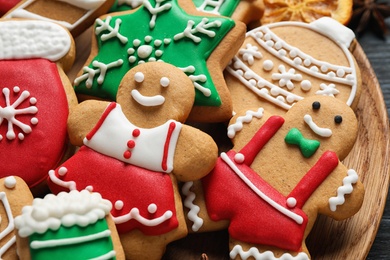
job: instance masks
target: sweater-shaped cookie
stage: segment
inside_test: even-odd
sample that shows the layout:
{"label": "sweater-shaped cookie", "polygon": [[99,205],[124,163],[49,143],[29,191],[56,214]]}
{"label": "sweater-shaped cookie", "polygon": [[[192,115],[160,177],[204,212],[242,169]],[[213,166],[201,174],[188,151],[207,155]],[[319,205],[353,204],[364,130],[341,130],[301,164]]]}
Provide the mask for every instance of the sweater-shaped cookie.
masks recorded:
{"label": "sweater-shaped cookie", "polygon": [[92,193],[86,190],[80,191],[73,190],[69,192],[62,192],[56,195],[48,194],[43,198],[36,198],[30,203],[25,205],[19,215],[15,217],[16,237],[19,259],[24,260],[65,259],[73,259],[77,260],[92,259],[124,260],[125,258],[116,228],[109,213],[112,207],[110,201],[103,199],[99,193]]}
{"label": "sweater-shaped cookie", "polygon": [[73,63],[75,54],[74,42],[68,31],[55,23],[31,20],[0,20],[0,36],[2,44],[0,58],[0,80],[1,84],[0,105],[0,178],[12,175],[19,176],[27,183],[30,188],[34,188],[45,179],[49,170],[57,166],[66,151],[67,145],[67,119],[69,108],[78,103],[71,84],[63,71],[69,69]]}
{"label": "sweater-shaped cookie", "polygon": [[0,179],[0,202],[1,200],[0,213],[0,259],[14,260],[18,260],[19,258],[17,251],[16,240],[16,235],[14,218],[22,212],[22,207],[30,204],[33,200],[33,196],[25,182],[21,178],[14,176],[9,176],[4,178]]}
{"label": "sweater-shaped cookie", "polygon": [[267,259],[274,259],[286,254],[308,260],[310,256],[304,241],[311,230],[318,214],[323,214],[338,220],[348,218],[357,212],[361,206],[364,195],[364,187],[358,179],[358,175],[353,169],[349,169],[341,162],[351,150],[357,135],[357,120],[352,110],[343,102],[331,97],[319,96],[299,101],[284,116],[269,116],[261,109],[236,115],[230,122],[228,133],[234,144],[233,150],[221,154],[214,170],[202,180],[207,211],[213,221],[228,220],[228,227],[230,238],[230,257],[234,259],[253,257],[257,259],[268,256]]}
{"label": "sweater-shaped cookie", "polygon": [[75,37],[79,35],[92,25],[96,18],[106,13],[114,2],[114,0],[52,0],[48,1],[36,0],[22,0],[13,8],[6,13],[2,18],[35,19],[35,20],[50,21],[59,24],[69,30],[71,34]]}
{"label": "sweater-shaped cookie", "polygon": [[148,0],[135,10],[113,13],[98,18],[94,26],[94,33],[92,37],[92,47],[90,55],[74,82],[75,91],[80,99],[99,98],[115,102],[119,84],[127,71],[139,64],[152,61],[163,61],[179,68],[188,75],[192,81],[196,93],[194,107],[189,118],[194,121],[224,121],[230,119],[232,111],[232,102],[223,75],[223,70],[234,55],[243,41],[246,28],[244,24],[225,17],[217,16],[197,11],[192,2],[181,0]]}
{"label": "sweater-shaped cookie", "polygon": [[330,18],[322,18],[309,24],[301,22],[283,22],[264,25],[248,32],[241,48],[226,69],[225,76],[228,87],[232,97],[234,111],[246,110],[251,107],[262,107],[272,114],[278,114],[282,115],[286,112],[298,101],[306,97],[320,95],[333,96],[343,101],[354,109],[357,105],[360,95],[361,80],[359,68],[352,54],[355,44],[355,35],[350,29]]}
{"label": "sweater-shaped cookie", "polygon": [[101,193],[104,198],[110,200],[114,206],[111,213],[117,226],[127,259],[160,259],[165,249],[166,244],[187,234],[181,201],[177,186],[177,181],[198,180],[211,171],[217,158],[217,148],[212,138],[199,130],[184,124],[192,108],[194,93],[192,82],[182,71],[170,64],[161,62],[150,62],[137,66],[128,72],[122,81],[118,92],[117,103],[91,100],[82,102],[73,111],[69,118],[68,125],[71,142],[76,145],[82,145],[78,152],[54,171],[50,171],[48,181],[50,189],[55,193],[65,190],[86,189]]}

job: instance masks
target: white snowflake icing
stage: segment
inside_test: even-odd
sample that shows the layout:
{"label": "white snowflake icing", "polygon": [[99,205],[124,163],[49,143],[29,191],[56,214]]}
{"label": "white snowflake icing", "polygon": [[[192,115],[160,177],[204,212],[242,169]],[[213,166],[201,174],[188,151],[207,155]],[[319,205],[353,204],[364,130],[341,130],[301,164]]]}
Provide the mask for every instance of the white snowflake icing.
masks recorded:
{"label": "white snowflake icing", "polygon": [[302,75],[300,74],[295,74],[295,69],[292,68],[287,71],[284,65],[280,65],[278,68],[278,69],[280,73],[273,73],[272,75],[272,79],[275,80],[279,80],[279,84],[281,87],[285,86],[290,90],[292,90],[294,87],[292,80],[297,81],[301,81],[302,79]]}
{"label": "white snowflake icing", "polygon": [[76,86],[78,86],[82,81],[86,80],[85,84],[87,88],[91,88],[93,83],[93,80],[96,75],[100,75],[97,79],[97,84],[102,84],[104,81],[107,70],[112,68],[121,66],[123,64],[123,60],[122,59],[118,59],[117,61],[112,62],[108,64],[105,64],[96,60],[92,62],[92,65],[97,69],[88,68],[90,67],[86,66],[83,68],[84,74],[74,80],[75,87]]}
{"label": "white snowflake icing", "polygon": [[103,34],[100,36],[102,41],[105,41],[112,38],[117,37],[123,44],[127,43],[128,39],[128,38],[124,36],[119,33],[119,28],[122,21],[121,19],[116,19],[115,22],[115,27],[110,26],[110,24],[112,17],[108,16],[105,21],[104,21],[100,19],[96,19],[96,23],[100,26],[97,26],[95,30],[95,34],[98,35],[104,31],[108,30],[109,32],[110,33]]}
{"label": "white snowflake icing", "polygon": [[158,15],[162,12],[170,9],[173,6],[169,3],[166,3],[162,5],[160,4],[168,0],[156,0],[155,6],[153,7],[149,1],[150,0],[143,0],[143,4],[150,14],[152,14],[151,21],[150,19],[149,25],[151,29],[155,27],[157,16]]}
{"label": "white snowflake icing", "polygon": [[219,11],[222,5],[225,1],[226,0],[204,0],[202,4],[198,7],[197,6],[197,10],[204,12],[220,15],[220,13]]}
{"label": "white snowflake icing", "polygon": [[[198,74],[200,75],[189,75],[189,77],[192,81],[194,85],[195,88],[201,92],[204,96],[208,97],[212,94],[211,93],[210,89],[204,87],[197,82],[196,81],[202,82],[203,83],[207,81],[207,77],[203,74]],[[193,66],[188,66],[184,68],[178,68],[180,69],[184,72],[187,73],[191,73],[191,74],[195,72],[195,67]]]}
{"label": "white snowflake icing", "polygon": [[335,97],[333,96],[339,94],[339,90],[336,88],[335,84],[332,83],[327,85],[328,84],[322,83],[320,85],[321,90],[319,90],[315,93],[318,95],[322,95]]}
{"label": "white snowflake icing", "polygon": [[149,61],[162,61],[161,58],[164,52],[161,48],[165,45],[167,45],[172,41],[168,37],[163,40],[158,39],[154,40],[151,36],[145,36],[143,42],[139,39],[135,39],[133,42],[133,46],[128,49],[127,52],[129,55],[128,59],[130,63],[135,63],[138,59],[138,64],[140,64]]}
{"label": "white snowflake icing", "polygon": [[263,57],[262,54],[258,51],[258,47],[248,43],[247,45],[246,43],[246,48],[244,49],[240,49],[239,53],[242,57],[244,61],[246,61],[251,65],[253,65],[254,61],[255,58],[260,59]]}
{"label": "white snowflake icing", "polygon": [[[38,109],[35,105],[37,101],[36,98],[32,97],[29,100],[30,105],[28,107],[20,108],[21,104],[30,97],[30,91],[24,90],[12,104],[10,96],[11,90],[8,88],[3,88],[2,92],[3,92],[5,100],[5,106],[3,107],[0,106],[0,124],[1,126],[6,119],[8,126],[6,136],[7,140],[14,140],[17,135],[19,140],[23,140],[25,138],[25,134],[28,134],[32,132],[31,126],[24,123],[15,118],[19,115],[32,115],[37,113]],[[32,117],[30,121],[31,125],[35,125],[38,123],[38,119],[36,117]],[[16,86],[13,89],[14,94],[19,94],[20,88]],[[17,134],[13,126],[16,126],[22,131]],[[4,136],[0,135],[0,140],[2,140]]]}
{"label": "white snowflake icing", "polygon": [[186,27],[182,33],[179,33],[174,36],[174,40],[176,41],[186,37],[192,40],[196,43],[200,43],[201,39],[200,37],[194,35],[194,34],[199,33],[204,34],[210,37],[213,37],[217,34],[213,31],[207,29],[209,29],[215,27],[220,27],[222,23],[218,20],[211,22],[210,23],[208,18],[204,17],[194,28],[195,23],[193,20],[189,20]]}

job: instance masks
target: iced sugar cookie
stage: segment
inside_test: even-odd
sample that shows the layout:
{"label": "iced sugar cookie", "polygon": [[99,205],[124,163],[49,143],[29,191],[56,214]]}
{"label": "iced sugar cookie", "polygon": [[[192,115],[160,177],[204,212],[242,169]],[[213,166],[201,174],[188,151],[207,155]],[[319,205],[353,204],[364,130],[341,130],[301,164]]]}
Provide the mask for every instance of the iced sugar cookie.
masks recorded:
{"label": "iced sugar cookie", "polygon": [[8,176],[0,179],[0,199],[1,203],[0,210],[0,218],[1,222],[0,235],[0,259],[18,260],[19,258],[17,253],[16,240],[16,234],[15,230],[14,217],[22,213],[22,207],[31,204],[33,197],[28,187],[24,181],[20,178],[15,176]]}
{"label": "iced sugar cookie", "polygon": [[120,85],[118,92],[117,103],[92,100],[83,101],[73,111],[68,120],[70,138],[73,144],[82,146],[79,151],[55,170],[49,172],[48,185],[55,194],[64,190],[79,190],[86,189],[100,192],[104,198],[110,200],[113,205],[111,213],[119,231],[122,244],[128,259],[160,259],[168,243],[183,237],[187,232],[177,181],[185,181],[198,180],[211,171],[217,158],[217,147],[212,138],[199,130],[184,124],[192,108],[195,93],[192,82],[186,74],[174,66],[163,62],[148,62],[135,67],[126,74]]}
{"label": "iced sugar cookie", "polygon": [[224,68],[236,52],[241,44],[245,30],[244,24],[225,17],[216,17],[197,11],[191,2],[180,0],[149,0],[134,11],[111,13],[96,20],[92,42],[92,51],[84,67],[74,82],[75,90],[80,99],[98,98],[115,101],[120,81],[128,70],[139,64],[152,61],[163,61],[174,65],[187,74],[192,81],[196,92],[194,107],[189,119],[199,121],[222,121],[230,118],[232,110],[230,95],[227,89],[222,73]]}
{"label": "iced sugar cookie", "polygon": [[[343,102],[332,97],[318,96],[307,98],[298,102],[283,116],[271,116],[262,109],[243,111],[231,119],[228,129],[228,136],[233,140],[234,148],[221,154],[213,171],[202,180],[207,211],[210,218],[215,221],[227,220],[230,239],[230,258],[237,259],[251,257],[273,259],[284,257],[303,259],[310,259],[310,254],[305,244],[305,240],[315,222],[317,215],[322,214],[340,220],[350,217],[358,211],[363,201],[364,187],[358,179],[358,173],[341,162],[353,147],[357,134],[357,120],[352,110]],[[209,222],[205,219],[205,225]]]}
{"label": "iced sugar cookie", "polygon": [[125,259],[116,228],[109,213],[112,207],[110,201],[103,199],[99,193],[92,193],[86,190],[79,191],[73,190],[68,193],[63,191],[57,195],[49,194],[42,198],[35,198],[31,205],[26,205],[23,209],[20,215],[15,218],[15,226],[17,230],[17,243],[19,255],[21,260],[26,259],[81,259]]}
{"label": "iced sugar cookie", "polygon": [[48,171],[57,165],[68,151],[67,133],[66,126],[69,108],[77,104],[77,99],[70,83],[64,71],[70,68],[73,63],[75,55],[74,41],[66,29],[54,23],[34,20],[0,20],[0,36],[2,44],[2,51],[0,55],[0,160],[0,177],[5,177],[11,175],[19,176],[32,188],[38,187],[45,179]]}
{"label": "iced sugar cookie", "polygon": [[94,20],[101,15],[106,13],[114,2],[114,0],[24,0],[19,2],[16,6],[4,15],[4,18],[36,19],[46,21],[51,21],[59,24],[67,28],[75,38],[93,24]]}
{"label": "iced sugar cookie", "polygon": [[309,96],[323,95],[336,97],[355,109],[359,99],[361,84],[360,71],[350,50],[354,47],[355,35],[351,30],[330,18],[322,18],[309,24],[297,22],[284,22],[265,25],[252,30],[247,33],[245,41],[227,68],[225,74],[226,81],[232,96],[234,110],[239,111],[252,106],[262,107],[270,113],[282,114],[289,110],[293,104],[302,99]]}

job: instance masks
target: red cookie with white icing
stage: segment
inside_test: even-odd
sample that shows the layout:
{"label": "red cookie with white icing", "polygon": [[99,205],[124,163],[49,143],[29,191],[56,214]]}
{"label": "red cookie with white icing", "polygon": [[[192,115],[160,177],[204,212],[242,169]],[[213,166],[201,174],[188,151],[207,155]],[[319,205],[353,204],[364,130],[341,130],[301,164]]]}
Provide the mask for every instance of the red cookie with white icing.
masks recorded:
{"label": "red cookie with white icing", "polygon": [[30,20],[0,20],[0,36],[2,44],[2,51],[0,55],[0,80],[1,84],[0,105],[0,177],[5,177],[11,175],[19,176],[27,183],[29,187],[34,189],[46,179],[47,172],[58,164],[66,153],[68,148],[66,124],[70,106],[77,104],[77,100],[69,80],[64,73],[64,69],[69,69],[74,60],[75,51],[74,42],[68,31],[59,25],[49,22]]}
{"label": "red cookie with white icing", "polygon": [[309,24],[301,22],[281,22],[264,25],[247,32],[245,40],[240,49],[225,71],[225,78],[232,97],[234,111],[239,111],[253,107],[262,107],[272,114],[278,114],[282,115],[290,109],[297,101],[310,96],[324,95],[336,97],[355,109],[359,100],[361,84],[360,70],[352,54],[355,44],[355,35],[350,29],[330,18],[324,17]]}
{"label": "red cookie with white icing", "polygon": [[0,213],[1,224],[0,233],[0,258],[10,260],[18,260],[19,258],[17,253],[16,244],[16,234],[15,230],[14,219],[17,215],[21,214],[23,206],[31,204],[33,200],[33,197],[28,187],[24,181],[20,178],[15,176],[10,176],[0,179],[0,202],[1,200]]}
{"label": "red cookie with white icing", "polygon": [[55,170],[50,171],[48,181],[50,189],[55,193],[62,191],[87,189],[101,193],[104,198],[110,200],[114,206],[111,212],[118,229],[127,259],[160,259],[168,243],[186,235],[187,231],[180,197],[177,186],[177,181],[198,180],[211,171],[217,158],[217,147],[211,137],[197,129],[184,124],[192,108],[194,93],[192,82],[181,70],[170,64],[161,62],[149,62],[137,66],[126,74],[120,85],[117,98],[118,103],[88,100],[81,103],[70,114],[68,126],[71,143],[82,146],[77,153]]}
{"label": "red cookie with white icing", "polygon": [[34,19],[38,20],[55,22],[68,29],[73,36],[75,37],[82,33],[90,26],[91,26],[95,19],[108,11],[113,4],[115,0],[58,0],[54,1],[48,0],[21,0],[23,1],[18,1],[19,3],[6,13],[3,17],[6,18]]}
{"label": "red cookie with white icing", "polygon": [[[257,259],[280,259],[281,256],[302,259],[310,259],[310,254],[306,246],[305,241],[319,213],[338,220],[344,219],[353,215],[360,209],[364,195],[364,186],[358,179],[358,174],[341,162],[353,147],[357,134],[357,120],[352,110],[343,102],[334,98],[325,96],[307,97],[296,103],[283,117],[269,114],[262,109],[244,111],[235,115],[230,122],[227,133],[235,146],[230,150],[221,154],[213,171],[202,179],[203,194],[209,218],[204,220],[202,230],[213,230],[214,226],[210,221],[223,221],[229,231],[230,239],[230,257],[234,259],[246,259],[251,256]],[[192,204],[198,205],[196,198]],[[201,212],[206,209],[201,207]]]}

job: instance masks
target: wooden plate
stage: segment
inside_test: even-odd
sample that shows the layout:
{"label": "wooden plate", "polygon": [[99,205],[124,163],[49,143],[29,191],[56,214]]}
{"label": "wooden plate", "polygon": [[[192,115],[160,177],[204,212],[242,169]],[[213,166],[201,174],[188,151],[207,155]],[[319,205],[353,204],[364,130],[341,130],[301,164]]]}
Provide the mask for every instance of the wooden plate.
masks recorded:
{"label": "wooden plate", "polygon": [[[350,219],[338,222],[326,217],[320,216],[317,221],[307,241],[308,247],[313,259],[365,259],[375,238],[384,209],[389,185],[389,122],[381,90],[375,74],[361,46],[357,44],[354,54],[362,73],[363,88],[361,98],[356,112],[359,122],[359,132],[357,141],[351,153],[344,161],[345,165],[356,170],[365,186],[366,190],[364,202],[360,211]],[[171,243],[168,247],[163,259],[200,259],[203,253],[207,254],[210,260],[229,259],[228,252],[228,235],[226,231],[198,234],[192,234],[181,240]],[[77,73],[82,67],[89,54],[91,30],[87,31],[76,39],[76,43],[78,55],[74,68],[68,74],[72,82]]]}

